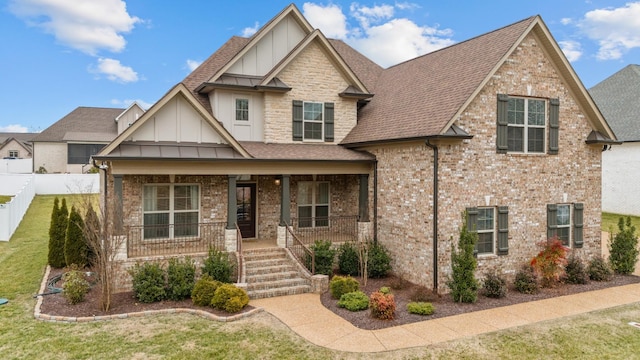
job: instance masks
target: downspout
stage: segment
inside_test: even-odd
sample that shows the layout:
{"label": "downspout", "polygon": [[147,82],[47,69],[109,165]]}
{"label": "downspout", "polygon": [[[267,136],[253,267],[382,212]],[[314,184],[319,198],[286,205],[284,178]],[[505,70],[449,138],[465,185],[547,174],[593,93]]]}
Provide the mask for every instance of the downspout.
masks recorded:
{"label": "downspout", "polygon": [[96,160],[92,158],[93,165],[100,170],[104,170],[104,191],[103,212],[103,216],[105,216],[105,220],[104,221],[106,222],[107,211],[108,187],[108,181],[107,172],[108,168],[103,161],[103,165],[97,165]]}
{"label": "downspout", "polygon": [[435,293],[438,293],[438,199],[439,195],[438,194],[438,147],[430,142],[428,138],[425,143],[429,148],[433,149],[433,155],[434,159],[433,164],[433,198],[434,196],[433,205],[433,289]]}
{"label": "downspout", "polygon": [[374,244],[378,244],[378,236],[377,238],[378,230],[377,226],[378,214],[378,205],[377,207],[378,199],[378,188],[377,184],[378,180],[378,175],[377,171],[378,167],[377,159],[374,163],[373,186],[374,186],[373,203],[373,222],[374,220],[373,229]]}

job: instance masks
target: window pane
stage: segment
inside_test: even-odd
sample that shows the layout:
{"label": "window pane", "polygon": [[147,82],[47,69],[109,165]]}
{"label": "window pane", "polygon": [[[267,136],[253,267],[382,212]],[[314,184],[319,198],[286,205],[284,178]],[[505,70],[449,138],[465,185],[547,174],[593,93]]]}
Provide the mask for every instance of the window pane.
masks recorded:
{"label": "window pane", "polygon": [[144,205],[143,207],[144,211],[168,211],[170,202],[169,199],[169,186],[144,186]]}
{"label": "window pane", "polygon": [[570,246],[569,240],[570,232],[570,228],[568,227],[564,227],[562,228],[558,228],[557,230],[557,234],[560,241],[561,239],[562,244],[566,246]]}
{"label": "window pane", "polygon": [[315,213],[316,219],[315,225],[316,227],[323,226],[328,226],[329,224],[328,216],[329,214],[329,210],[328,206],[316,206],[316,215]]}
{"label": "window pane", "polygon": [[313,183],[311,182],[301,182],[299,183],[298,184],[298,190],[297,201],[299,205],[309,205],[313,203],[312,193],[312,189]]}
{"label": "window pane", "polygon": [[322,121],[322,113],[323,103],[304,103],[304,120],[317,121]]}
{"label": "window pane", "polygon": [[312,225],[312,206],[299,206],[298,209],[298,226],[302,228],[303,227],[311,227]]}
{"label": "window pane", "polygon": [[528,152],[533,152],[544,153],[544,146],[545,138],[544,140],[545,128],[528,128]]}
{"label": "window pane", "polygon": [[198,198],[199,200],[198,191],[198,187],[195,185],[191,185],[189,186],[175,186],[174,191],[174,210],[180,211],[181,210],[196,210],[198,207]]}
{"label": "window pane", "polygon": [[536,126],[545,126],[545,102],[541,100],[536,100],[528,99],[528,124]]}
{"label": "window pane", "polygon": [[169,213],[157,213],[155,214],[144,214],[144,239],[159,238],[169,238]]}
{"label": "window pane", "polygon": [[304,125],[304,138],[307,139],[312,139],[321,140],[322,138],[322,123],[309,122],[305,122]]}
{"label": "window pane", "polygon": [[328,204],[329,202],[329,183],[324,182],[326,183],[317,183],[316,200],[316,204]]}
{"label": "window pane", "polygon": [[236,120],[243,121],[248,121],[248,116],[249,110],[248,106],[249,100],[247,99],[236,99]]}
{"label": "window pane", "polygon": [[493,232],[490,232],[486,233],[482,233],[478,234],[478,240],[477,247],[478,253],[482,254],[483,253],[493,253]]}
{"label": "window pane", "polygon": [[560,226],[566,225],[570,225],[570,209],[569,205],[558,205],[557,208],[557,225]]}
{"label": "window pane", "polygon": [[523,139],[524,132],[524,128],[520,127],[508,127],[507,144],[508,142],[508,151],[515,152],[523,152],[524,150],[523,146],[524,138]]}
{"label": "window pane", "polygon": [[174,214],[174,236],[198,236],[198,212],[189,212],[187,213],[178,213]]}
{"label": "window pane", "polygon": [[488,230],[494,230],[494,213],[493,208],[479,208],[477,218],[477,231]]}
{"label": "window pane", "polygon": [[510,98],[508,102],[508,124],[524,124],[524,99]]}

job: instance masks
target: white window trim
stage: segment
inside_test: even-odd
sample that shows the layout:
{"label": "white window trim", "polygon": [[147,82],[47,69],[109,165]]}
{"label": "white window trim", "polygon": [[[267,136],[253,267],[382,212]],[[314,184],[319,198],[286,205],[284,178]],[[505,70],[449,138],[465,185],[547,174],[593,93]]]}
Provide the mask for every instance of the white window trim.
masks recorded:
{"label": "white window trim", "polygon": [[[324,142],[324,131],[325,103],[317,101],[303,101],[302,114],[302,137],[303,141],[308,142]],[[319,120],[305,120],[305,106],[308,104],[321,104],[321,109],[322,119],[318,121]],[[305,123],[316,123],[314,124],[321,123],[321,134],[320,139],[307,139],[305,136]]]}
{"label": "white window trim", "polygon": [[[197,212],[198,223],[200,223],[201,207],[201,189],[200,184],[190,183],[156,183],[152,184],[144,184],[142,191],[142,224],[144,228],[144,215],[149,214],[162,214],[169,213],[169,223],[167,224],[169,227],[169,234],[168,238],[145,238],[145,240],[160,239],[174,239],[174,214]],[[148,211],[144,210],[144,187],[157,187],[159,186],[169,186],[169,210],[164,210]],[[198,190],[198,203],[195,210],[175,210],[175,186],[196,186]],[[200,228],[198,225],[197,230],[197,234],[190,237],[200,237]]]}
{"label": "white window trim", "polygon": [[[508,153],[513,154],[545,155],[546,153],[548,138],[549,110],[549,101],[546,99],[531,97],[524,97],[510,96],[508,100],[515,99],[523,99],[525,104],[524,117],[524,122],[522,125],[518,124],[513,124],[507,123],[507,129],[510,127],[519,128],[523,128],[523,151],[508,151]],[[544,126],[534,125],[528,125],[528,100],[534,100],[543,101],[545,104],[545,122]],[[543,143],[543,150],[540,152],[530,152],[528,149],[528,128],[544,128]],[[509,111],[507,109],[507,117]]]}
{"label": "white window trim", "polygon": [[[296,199],[297,205],[298,222],[300,218],[300,207],[304,207],[311,206],[312,211],[311,218],[315,220],[316,218],[316,206],[327,206],[328,217],[326,226],[316,226],[315,221],[311,221],[311,226],[306,228],[317,228],[315,227],[323,228],[330,227],[331,204],[331,186],[329,181],[298,181],[298,187],[304,183],[308,183],[312,184],[312,204],[301,204],[298,198]],[[328,184],[328,197],[327,195],[328,201],[326,204],[322,204],[316,203],[316,198],[318,185],[322,183]]]}
{"label": "white window trim", "polygon": [[[484,233],[492,233],[492,252],[478,252],[478,257],[487,257],[496,255],[497,241],[497,233],[496,224],[497,220],[496,215],[496,207],[478,207],[477,210],[484,210],[489,209],[493,212],[493,216],[492,229],[486,229],[482,230],[476,229],[476,232],[478,235]],[[480,220],[478,213],[478,224]]]}
{"label": "white window trim", "polygon": [[[568,238],[568,245],[565,245],[572,249],[573,247],[573,241],[572,237],[573,233],[573,227],[574,223],[573,218],[573,205],[568,203],[562,203],[556,205],[556,209],[562,206],[567,206],[569,209],[569,223],[566,225],[559,225],[558,220],[558,215],[559,211],[557,209],[556,211],[556,231],[562,228],[567,228],[569,229]],[[559,237],[558,235],[558,240],[562,241]]]}

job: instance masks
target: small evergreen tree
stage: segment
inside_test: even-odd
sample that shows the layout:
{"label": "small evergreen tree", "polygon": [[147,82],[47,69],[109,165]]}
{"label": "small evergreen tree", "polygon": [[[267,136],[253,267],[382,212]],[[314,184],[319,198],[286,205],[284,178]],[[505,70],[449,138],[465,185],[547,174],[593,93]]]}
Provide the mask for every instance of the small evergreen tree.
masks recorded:
{"label": "small evergreen tree", "polygon": [[67,265],[75,264],[80,268],[87,266],[87,256],[88,248],[83,235],[84,222],[80,214],[74,206],[72,206],[68,221],[64,246],[64,251],[65,261]]}
{"label": "small evergreen tree", "polygon": [[96,261],[96,253],[94,247],[98,246],[99,242],[98,243],[101,226],[100,220],[97,214],[91,205],[89,204],[85,215],[84,224],[84,240],[87,247],[87,264],[92,267]]}
{"label": "small evergreen tree", "polygon": [[610,255],[609,259],[611,266],[615,273],[620,274],[630,274],[634,272],[639,253],[638,248],[638,240],[635,233],[636,229],[635,226],[631,225],[631,218],[627,216],[626,223],[622,217],[619,218],[618,226],[619,232],[615,235],[613,240],[610,244]]}
{"label": "small evergreen tree", "polygon": [[67,216],[68,214],[66,206],[66,202],[64,198],[62,200],[62,207],[59,207],[59,201],[57,196],[54,201],[54,207],[52,212],[49,233],[50,238],[49,241],[49,250],[48,257],[49,265],[55,268],[62,268],[66,266],[64,255],[64,246],[66,234],[67,220]]}
{"label": "small evergreen tree", "polygon": [[477,239],[477,233],[469,232],[466,223],[466,214],[465,212],[462,228],[460,232],[457,249],[454,248],[451,255],[452,269],[452,276],[447,284],[451,290],[454,302],[461,302],[470,303],[476,301],[479,284],[474,274],[477,266],[477,262],[474,256],[474,250]]}

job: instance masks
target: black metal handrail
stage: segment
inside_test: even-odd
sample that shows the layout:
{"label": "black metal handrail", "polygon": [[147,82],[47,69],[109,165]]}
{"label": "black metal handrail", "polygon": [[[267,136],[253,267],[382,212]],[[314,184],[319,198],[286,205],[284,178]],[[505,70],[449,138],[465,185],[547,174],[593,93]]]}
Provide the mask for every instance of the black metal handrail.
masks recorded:
{"label": "black metal handrail", "polygon": [[243,282],[243,256],[242,243],[243,241],[241,231],[236,221],[236,231],[237,251],[238,255],[237,260],[237,271],[238,273],[237,278],[237,282],[239,283]]}
{"label": "black metal handrail", "polygon": [[291,218],[293,231],[300,240],[306,244],[312,244],[317,240],[323,240],[335,243],[354,241],[358,239],[358,215],[350,215],[348,216],[312,217]]}
{"label": "black metal handrail", "polygon": [[148,225],[130,226],[126,227],[127,241],[127,256],[131,258],[149,256],[157,256],[191,254],[207,253],[211,247],[221,251],[225,251],[224,243],[226,222],[215,222],[213,223],[203,223],[172,225]]}
{"label": "black metal handrail", "polygon": [[292,227],[285,223],[286,231],[286,246],[291,252],[298,261],[301,264],[310,271],[313,276],[315,273],[315,253],[294,234]]}

